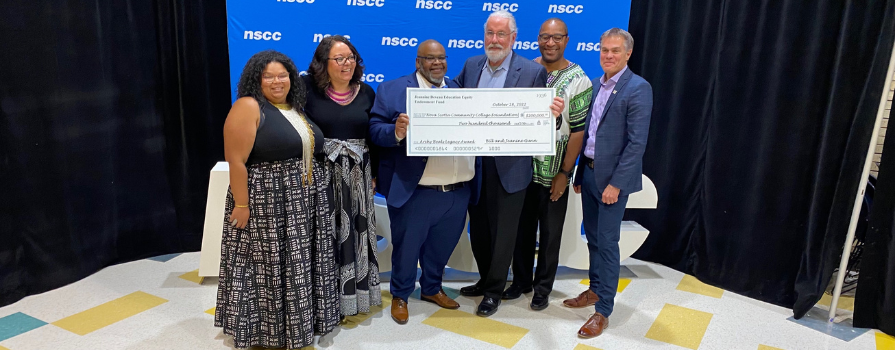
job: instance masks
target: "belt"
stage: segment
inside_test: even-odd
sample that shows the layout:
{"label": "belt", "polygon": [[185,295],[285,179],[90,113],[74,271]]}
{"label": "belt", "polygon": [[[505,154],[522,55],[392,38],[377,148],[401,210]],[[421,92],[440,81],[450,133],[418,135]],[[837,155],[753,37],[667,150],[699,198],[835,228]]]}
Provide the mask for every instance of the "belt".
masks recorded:
{"label": "belt", "polygon": [[584,159],[588,167],[592,169],[594,168],[594,160],[590,158],[584,157],[582,156]]}
{"label": "belt", "polygon": [[461,182],[459,183],[444,185],[417,185],[420,187],[428,188],[433,189],[440,192],[449,192],[460,188],[465,187],[465,182]]}

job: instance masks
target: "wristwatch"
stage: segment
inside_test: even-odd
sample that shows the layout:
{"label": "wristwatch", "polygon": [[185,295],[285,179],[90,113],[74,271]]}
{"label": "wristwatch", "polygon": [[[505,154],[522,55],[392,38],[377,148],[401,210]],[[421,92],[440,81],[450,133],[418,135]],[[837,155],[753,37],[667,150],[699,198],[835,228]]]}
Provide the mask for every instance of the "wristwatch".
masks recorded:
{"label": "wristwatch", "polygon": [[572,175],[572,172],[570,171],[565,171],[561,169],[560,168],[559,173],[566,175],[567,179],[571,179]]}

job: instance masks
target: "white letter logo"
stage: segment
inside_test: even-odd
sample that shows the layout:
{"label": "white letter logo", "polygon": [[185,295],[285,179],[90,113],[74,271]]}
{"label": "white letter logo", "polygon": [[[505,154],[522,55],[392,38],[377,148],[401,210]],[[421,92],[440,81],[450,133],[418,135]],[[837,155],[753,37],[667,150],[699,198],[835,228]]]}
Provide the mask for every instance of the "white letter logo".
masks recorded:
{"label": "white letter logo", "polygon": [[380,74],[365,74],[361,76],[361,81],[366,82],[383,82],[384,80],[384,75]]}
{"label": "white letter logo", "polygon": [[416,3],[416,9],[423,9],[450,10],[452,7],[452,1],[443,1],[439,0],[435,1],[431,0],[418,0]]}
{"label": "white letter logo", "polygon": [[409,46],[414,47],[418,45],[418,39],[414,38],[390,37],[382,37],[381,45],[386,46]]}
{"label": "white letter logo", "polygon": [[346,5],[373,7],[371,6],[379,7],[383,7],[384,5],[385,0],[348,0]]}
{"label": "white letter logo", "polygon": [[567,13],[571,14],[572,13],[579,14],[583,13],[583,5],[561,5],[553,4],[548,6],[548,13]]}
{"label": "white letter logo", "polygon": [[518,11],[519,5],[516,3],[511,3],[487,2],[483,4],[483,11],[493,12],[502,10],[510,12],[514,12]]}
{"label": "white letter logo", "polygon": [[281,32],[257,31],[244,31],[244,40],[260,40],[271,41],[269,40],[277,41],[281,40],[282,36]]}

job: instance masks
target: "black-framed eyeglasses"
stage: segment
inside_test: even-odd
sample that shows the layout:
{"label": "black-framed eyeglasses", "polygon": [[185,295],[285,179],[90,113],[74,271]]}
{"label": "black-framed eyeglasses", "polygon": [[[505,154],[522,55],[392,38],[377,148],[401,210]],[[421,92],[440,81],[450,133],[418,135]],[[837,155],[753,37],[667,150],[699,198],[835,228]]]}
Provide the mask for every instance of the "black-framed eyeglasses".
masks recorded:
{"label": "black-framed eyeglasses", "polygon": [[417,56],[417,58],[426,60],[425,61],[425,62],[430,63],[434,63],[437,61],[446,62],[446,60],[448,56]]}
{"label": "black-framed eyeglasses", "polygon": [[353,62],[356,62],[356,57],[353,55],[352,55],[345,57],[341,57],[329,58],[330,60],[334,60],[339,66],[347,64],[349,60]]}
{"label": "black-framed eyeglasses", "polygon": [[566,34],[552,34],[554,35],[548,34],[540,34],[538,37],[539,41],[543,42],[547,42],[552,38],[555,42],[559,42],[568,35]]}

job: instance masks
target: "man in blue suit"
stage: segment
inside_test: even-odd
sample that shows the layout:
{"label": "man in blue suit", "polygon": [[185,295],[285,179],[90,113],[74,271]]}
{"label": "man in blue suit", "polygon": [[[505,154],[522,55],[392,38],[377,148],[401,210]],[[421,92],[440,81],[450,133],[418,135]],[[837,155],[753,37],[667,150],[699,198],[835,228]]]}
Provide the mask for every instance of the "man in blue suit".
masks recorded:
{"label": "man in blue suit", "polygon": [[592,81],[595,91],[585,124],[584,145],[580,156],[573,187],[576,193],[582,193],[583,224],[588,244],[590,261],[589,273],[590,287],[575,298],[565,300],[564,305],[571,307],[587,307],[594,304],[595,312],[578,332],[579,337],[588,338],[599,336],[608,325],[608,318],[613,310],[619,276],[620,262],[619,249],[620,227],[629,195],[642,190],[642,159],[648,137],[652,106],[652,90],[648,82],[628,69],[627,64],[633,50],[633,38],[627,31],[613,27],[601,36],[600,62],[605,75]]}
{"label": "man in blue suit", "polygon": [[449,309],[458,309],[460,305],[442,291],[442,278],[445,267],[464,229],[467,208],[471,194],[469,182],[475,175],[475,158],[446,156],[438,157],[407,157],[405,139],[410,121],[406,113],[406,88],[457,88],[456,83],[444,79],[447,68],[444,46],[434,40],[427,40],[419,45],[416,61],[417,70],[412,74],[380,84],[371,112],[370,133],[373,141],[382,151],[379,167],[379,190],[386,198],[390,221],[393,250],[390,289],[393,298],[391,310],[392,317],[398,324],[405,324],[408,319],[407,299],[415,288],[417,264],[421,267],[421,299]]}
{"label": "man in blue suit", "polygon": [[[476,315],[488,317],[496,312],[506,285],[510,265],[512,261],[518,226],[527,188],[532,179],[532,156],[481,157],[482,170],[476,181],[481,190],[479,202],[469,206],[471,245],[481,278],[476,284],[460,288],[463,296],[484,296],[477,308]],[[517,34],[516,22],[512,14],[506,11],[497,11],[490,15],[485,25],[485,55],[476,56],[468,59],[456,80],[462,88],[519,88],[546,87],[547,72],[543,66],[516,54],[512,50]],[[551,107],[555,117],[559,115],[564,107],[562,99],[557,97]]]}

